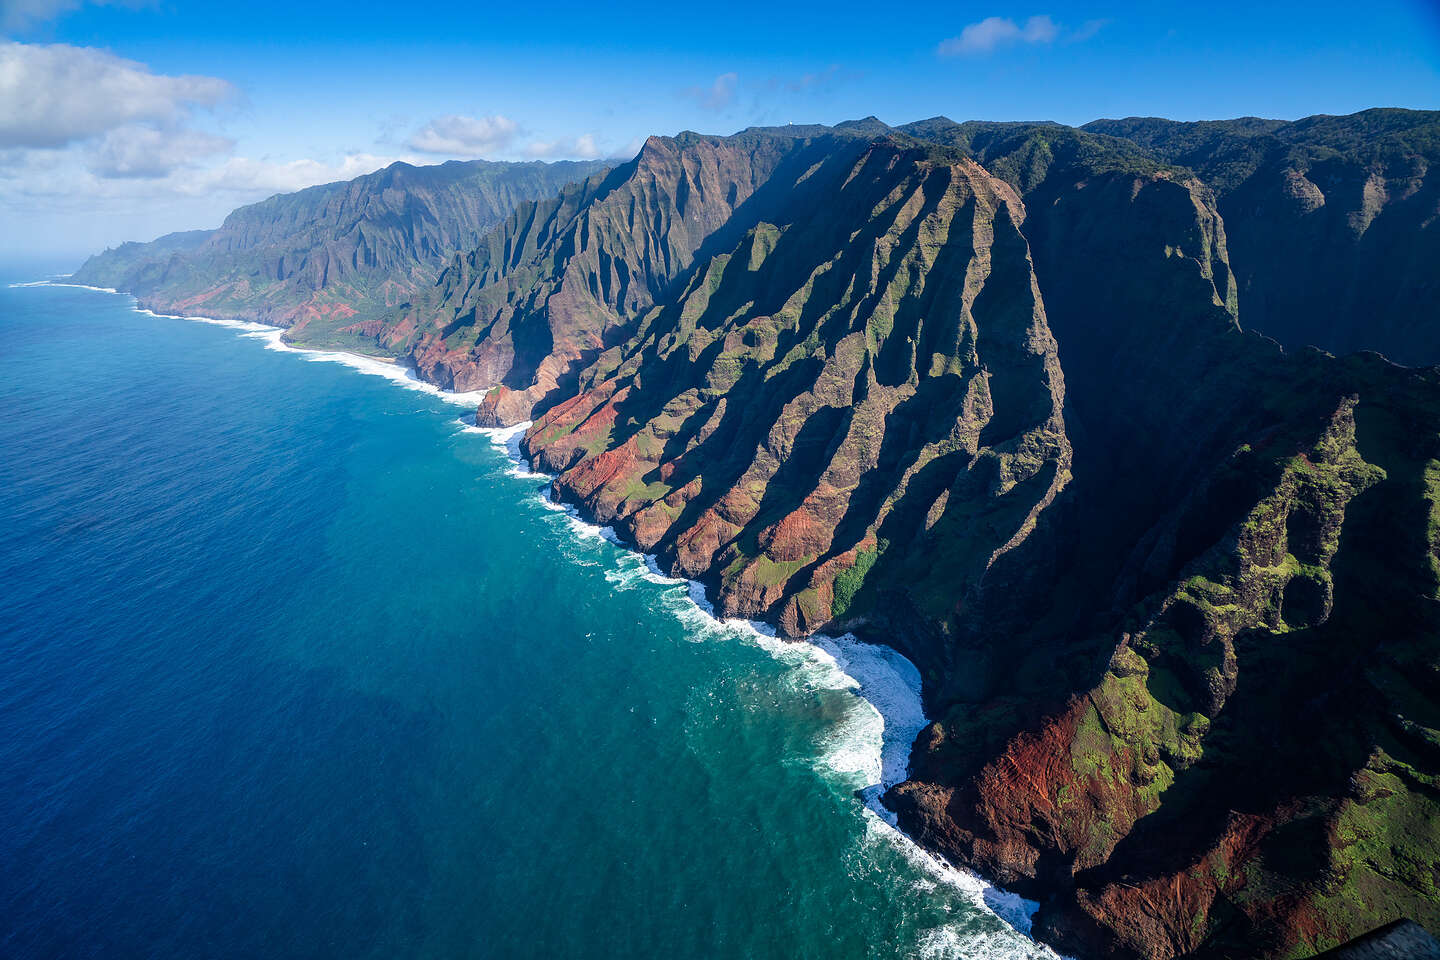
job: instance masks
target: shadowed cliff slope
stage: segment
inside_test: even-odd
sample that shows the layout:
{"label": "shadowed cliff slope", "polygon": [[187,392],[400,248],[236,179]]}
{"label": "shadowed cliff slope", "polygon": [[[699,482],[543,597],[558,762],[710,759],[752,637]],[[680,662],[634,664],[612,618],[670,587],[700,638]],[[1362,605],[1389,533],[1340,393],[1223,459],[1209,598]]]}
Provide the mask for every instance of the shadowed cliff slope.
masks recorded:
{"label": "shadowed cliff slope", "polygon": [[581,392],[542,415],[527,434],[526,447],[542,466],[558,472],[557,490],[623,529],[679,573],[707,581],[725,615],[776,619],[794,636],[864,612],[854,594],[887,542],[932,546],[916,587],[937,598],[955,594],[1026,537],[1036,515],[1068,481],[1069,451],[1060,418],[1064,388],[1021,229],[1024,212],[1014,192],[970,161],[912,143],[881,140],[832,155],[732,247],[710,259],[669,303],[646,314],[634,335],[606,352],[581,374]]}
{"label": "shadowed cliff slope", "polygon": [[1345,117],[1317,116],[1290,123],[1254,119],[1185,123],[1149,118],[1094,121],[1083,129],[1129,139],[1163,160],[1191,167],[1215,189],[1230,237],[1247,325],[1295,347],[1313,344],[1338,355],[1368,348],[1406,365],[1440,364],[1440,326],[1434,314],[1440,287],[1440,112],[1376,109]]}
{"label": "shadowed cliff slope", "polygon": [[[684,574],[706,581],[723,613],[770,618],[792,634],[849,626],[902,647],[921,666],[936,723],[919,740],[912,779],[892,797],[904,823],[929,844],[1044,901],[1038,929],[1058,945],[1085,955],[1283,955],[1329,947],[1399,914],[1439,920],[1430,869],[1436,862],[1434,756],[1413,750],[1436,730],[1433,542],[1406,534],[1435,500],[1424,477],[1440,423],[1435,378],[1373,360],[1290,354],[1239,327],[1244,311],[1216,198],[1201,178],[1116,140],[1039,124],[954,131],[935,123],[919,132],[982,159],[1005,177],[893,136],[815,168],[791,200],[696,268],[579,372],[576,386],[531,426],[525,448],[557,477],[555,488]],[[1421,431],[1412,448],[1394,450],[1395,417]],[[1385,778],[1378,797],[1356,789],[1371,776]],[[1341,545],[1388,544],[1384,557]],[[1417,731],[1398,743],[1392,716]],[[1323,703],[1322,719],[1295,707]]]}
{"label": "shadowed cliff slope", "polygon": [[1436,755],[1428,747],[1437,719],[1434,541],[1429,522],[1436,492],[1426,478],[1440,427],[1440,385],[1433,374],[1402,370],[1371,356],[1336,360],[1311,351],[1288,355],[1238,328],[1225,231],[1208,190],[1193,179],[1092,172],[1089,164],[1058,162],[1032,184],[1026,228],[1065,378],[1074,479],[1031,544],[1057,573],[1039,584],[1011,580],[968,628],[974,638],[944,648],[954,660],[937,723],[920,738],[911,779],[893,798],[904,822],[926,841],[1043,900],[1037,930],[1061,948],[1078,954],[1148,956],[1305,955],[1404,914],[1436,923]]}
{"label": "shadowed cliff slope", "polygon": [[89,259],[74,276],[75,281],[127,290],[156,310],[268,322],[291,328],[291,339],[373,350],[372,332],[363,323],[386,315],[433,284],[441,266],[455,251],[469,248],[520,203],[548,196],[603,167],[602,162],[504,163],[454,161],[424,168],[398,163],[369,175],[278,196],[234,210],[219,229],[170,235],[148,244],[126,244]]}
{"label": "shadowed cliff slope", "polygon": [[[1426,358],[1440,300],[1421,258],[1432,241],[1425,170],[1386,195],[1362,231],[1351,214],[1304,218],[1243,197],[1330,162],[1342,171],[1426,162],[1425,115],[1385,111],[1297,122],[1234,121],[1220,127],[1141,121],[1090,125],[955,123],[940,117],[893,130],[878,121],[650,139],[635,160],[523,205],[398,307],[355,330],[446,388],[489,391],[477,415],[485,425],[531,421],[522,448],[555,478],[553,490],[683,575],[704,581],[722,614],[768,619],[790,636],[844,628],[900,648],[920,667],[931,724],[915,743],[910,778],[886,799],[924,844],[1040,901],[1038,935],[1077,957],[1283,957],[1312,955],[1404,915],[1440,927],[1440,373],[1361,354],[1336,357],[1302,346],[1314,339]],[[1363,270],[1370,235],[1402,259]]]}
{"label": "shadowed cliff slope", "polygon": [[685,133],[674,139],[651,137],[633,162],[568,189],[556,199],[522,207],[472,252],[451,262],[430,298],[419,302],[387,336],[387,345],[406,350],[419,370],[437,382],[465,390],[499,388],[481,417],[485,422],[512,423],[529,418],[535,409],[561,400],[572,389],[579,369],[626,334],[643,312],[658,301],[695,262],[713,256],[777,205],[791,203],[793,193],[818,165],[830,158],[864,149],[862,136],[852,129],[789,128],[783,133],[744,133],[727,139]]}

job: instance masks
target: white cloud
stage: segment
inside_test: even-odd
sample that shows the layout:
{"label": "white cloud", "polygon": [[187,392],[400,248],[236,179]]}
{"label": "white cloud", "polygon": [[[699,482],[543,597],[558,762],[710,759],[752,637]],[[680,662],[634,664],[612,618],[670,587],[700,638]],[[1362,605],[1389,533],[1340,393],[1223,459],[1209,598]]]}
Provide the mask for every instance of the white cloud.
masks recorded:
{"label": "white cloud", "polygon": [[77,266],[84,256],[125,240],[148,239],[174,230],[217,226],[232,209],[274,194],[290,192],[317,184],[349,179],[380,169],[401,158],[355,153],[328,162],[306,159],[284,162],[237,157],[215,164],[185,166],[159,178],[119,178],[98,176],[83,163],[80,150],[0,151],[0,220],[8,229],[0,233],[0,253],[31,254],[48,251],[62,253]]}
{"label": "white cloud", "polygon": [[523,151],[527,157],[535,159],[568,158],[585,159],[594,159],[602,156],[603,152],[597,143],[595,136],[588,133],[574,138],[564,138],[552,141],[535,141],[526,145]]}
{"label": "white cloud", "polygon": [[232,151],[235,141],[195,130],[169,130],[133,125],[111,130],[102,138],[91,153],[88,167],[99,176],[118,178],[162,178],[178,168],[192,165],[204,158]]}
{"label": "white cloud", "polygon": [[352,153],[337,164],[328,164],[311,159],[301,159],[280,163],[236,157],[216,167],[188,172],[174,180],[174,188],[183,193],[202,194],[218,190],[247,195],[266,195],[291,192],[318,184],[351,179],[385,167],[399,160],[413,160],[408,157],[384,157],[366,153]]}
{"label": "white cloud", "polygon": [[709,87],[694,86],[683,91],[684,96],[697,102],[700,107],[707,110],[719,112],[730,106],[735,98],[738,81],[738,75],[733,71],[717,76]]}
{"label": "white cloud", "polygon": [[468,156],[476,156],[506,150],[520,133],[519,125],[509,118],[499,114],[479,118],[451,114],[433,119],[414,134],[406,144],[411,149],[427,153]]}
{"label": "white cloud", "polygon": [[1031,16],[1022,26],[1010,19],[992,16],[966,26],[958,36],[947,39],[939,44],[937,52],[942,56],[963,56],[989,53],[1001,47],[1019,43],[1034,45],[1052,43],[1059,35],[1059,27],[1048,15]]}
{"label": "white cloud", "polygon": [[100,136],[110,131],[136,122],[178,127],[196,107],[212,107],[235,95],[234,87],[222,79],[202,76],[166,76],[153,73],[146,66],[97,49],[0,41],[0,148],[54,148]]}
{"label": "white cloud", "polygon": [[361,153],[348,154],[336,164],[306,158],[283,162],[234,156],[218,164],[203,165],[196,163],[177,165],[161,175],[100,173],[83,163],[70,151],[36,151],[0,151],[0,207],[30,210],[83,208],[98,212],[143,202],[180,198],[225,198],[230,207],[324,183],[349,179],[378,170],[399,160],[413,161],[414,157],[392,157]]}

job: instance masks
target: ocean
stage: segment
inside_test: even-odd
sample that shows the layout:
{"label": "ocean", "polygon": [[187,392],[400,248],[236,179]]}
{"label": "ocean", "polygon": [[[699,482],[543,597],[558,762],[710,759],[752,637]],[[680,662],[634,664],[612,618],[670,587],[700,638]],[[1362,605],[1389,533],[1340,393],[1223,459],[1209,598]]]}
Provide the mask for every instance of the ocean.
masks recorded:
{"label": "ocean", "polygon": [[123,295],[60,285],[10,286],[37,276],[11,270],[0,285],[0,956],[12,957],[647,958],[1054,957],[1025,936],[1027,906],[929,858],[888,824],[874,797],[903,774],[907,745],[922,723],[914,668],[893,652],[843,639],[805,645],[777,641],[752,625],[714,621],[699,594],[545,499],[546,481],[513,460],[514,436],[469,426],[470,404],[412,382],[392,364],[284,349],[273,330],[150,315]]}

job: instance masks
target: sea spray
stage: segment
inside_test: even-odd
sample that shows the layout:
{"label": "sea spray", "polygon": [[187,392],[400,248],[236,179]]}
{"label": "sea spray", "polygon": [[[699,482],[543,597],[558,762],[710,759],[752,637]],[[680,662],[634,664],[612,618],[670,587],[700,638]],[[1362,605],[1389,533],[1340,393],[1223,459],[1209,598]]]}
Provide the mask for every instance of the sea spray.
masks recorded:
{"label": "sea spray", "polygon": [[162,314],[140,306],[134,297],[109,288],[51,280],[10,283],[10,287],[50,286],[82,289],[128,297],[137,312],[157,318],[183,320],[230,328],[241,332],[242,336],[263,342],[267,349],[300,355],[309,361],[340,363],[367,375],[382,377],[408,389],[416,390],[455,404],[476,407],[484,397],[486,391],[466,392],[448,391],[418,378],[411,368],[394,361],[350,352],[299,347],[283,341],[284,328],[258,322],[192,315]]}
{"label": "sea spray", "polygon": [[[561,513],[572,529],[583,537],[606,539],[621,549],[621,568],[610,580],[622,589],[639,579],[666,586],[685,586],[683,606],[674,612],[698,635],[728,635],[755,644],[793,670],[809,690],[851,690],[863,708],[835,728],[818,759],[833,775],[858,776],[867,782],[859,791],[867,816],[866,842],[887,844],[937,883],[943,883],[1023,933],[1030,934],[1038,904],[998,888],[921,847],[899,828],[895,814],[881,803],[882,794],[908,777],[909,757],[914,740],[929,722],[924,712],[919,671],[910,660],[892,648],[861,641],[852,635],[810,635],[808,642],[779,639],[772,625],[743,619],[718,617],[702,583],[666,575],[655,556],[630,550],[611,527],[586,522],[575,507],[555,500],[551,475],[534,471],[519,447],[530,421],[503,428],[484,428],[462,418],[462,432],[484,435],[507,456],[512,476],[546,481],[536,494],[545,507]],[[927,932],[919,946],[921,956],[933,958],[1013,956],[952,927],[943,926]],[[1058,956],[1045,945],[1033,942],[1027,956],[1052,959]],[[639,569],[622,570],[626,561],[639,562]]]}
{"label": "sea spray", "polygon": [[14,282],[7,285],[11,288],[42,287],[50,286],[57,287],[66,287],[110,294],[119,294],[117,289],[65,282],[59,279],[43,279],[34,281]]}
{"label": "sea spray", "polygon": [[[808,644],[777,639],[771,627],[747,621],[717,619],[701,584],[666,576],[655,559],[628,552],[620,553],[605,578],[621,590],[643,582],[678,588],[664,592],[665,602],[696,639],[738,638],[758,647],[786,666],[798,690],[855,692],[854,706],[827,736],[814,762],[839,782],[856,785],[864,800],[865,844],[879,844],[900,854],[931,882],[949,888],[1022,930],[1028,929],[1028,904],[998,891],[922,850],[895,828],[892,815],[878,802],[883,791],[904,778],[909,745],[925,721],[920,704],[918,674],[905,658],[887,648],[861,643],[852,637],[816,637]],[[449,392],[425,383],[400,365],[349,353],[298,348],[283,342],[281,329],[262,324],[200,317],[176,317],[234,329],[243,337],[260,341],[268,349],[296,354],[310,361],[336,362],[449,402],[474,407],[482,395]],[[526,424],[499,431],[476,427],[472,422],[460,424],[463,431],[481,433],[507,453],[507,473],[539,483],[540,502],[580,540],[606,539],[620,545],[614,530],[586,522],[574,507],[556,502],[547,476],[531,470],[518,449]],[[992,935],[970,932],[962,925],[942,924],[924,932],[919,945],[922,956],[1054,956],[1045,948],[1032,942],[1000,941]]]}

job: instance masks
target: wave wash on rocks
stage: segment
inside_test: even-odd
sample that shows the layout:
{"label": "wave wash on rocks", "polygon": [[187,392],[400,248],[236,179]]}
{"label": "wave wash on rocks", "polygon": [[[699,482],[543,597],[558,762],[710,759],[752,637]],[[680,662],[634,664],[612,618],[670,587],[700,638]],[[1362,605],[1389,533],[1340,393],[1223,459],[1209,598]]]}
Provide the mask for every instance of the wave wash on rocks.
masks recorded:
{"label": "wave wash on rocks", "polygon": [[[841,628],[897,647],[920,668],[930,723],[914,744],[910,777],[885,798],[918,841],[1039,902],[1036,935],[1080,957],[1305,957],[1401,916],[1440,926],[1440,375],[1363,353],[1339,358],[1308,348],[1306,258],[1265,255],[1266,207],[1237,205],[1243,190],[1292,189],[1298,168],[1422,170],[1439,158],[1436,115],[1388,111],[1298,124],[1169,125],[956,124],[941,117],[893,130],[877,121],[650,139],[635,160],[519,207],[472,250],[453,255],[433,289],[363,332],[445,389],[485,391],[480,424],[532,422],[522,445],[563,497],[683,575],[706,583],[721,614],[768,620],[792,637]],[[1334,258],[1376,242],[1428,250],[1432,221],[1406,213],[1336,235],[1321,217],[1303,221],[1303,241]],[[1397,320],[1368,333],[1365,314],[1335,301],[1315,330],[1317,342],[1387,346],[1404,331]],[[1346,304],[1399,301],[1364,272],[1348,278]],[[1266,298],[1257,314],[1287,345],[1243,329],[1247,294]],[[1423,277],[1405,277],[1404,298],[1439,308]],[[1226,204],[1243,216],[1238,247],[1227,238]]]}

